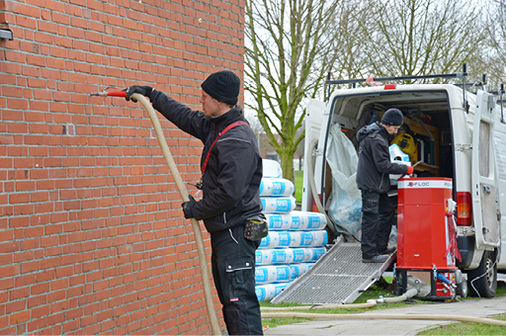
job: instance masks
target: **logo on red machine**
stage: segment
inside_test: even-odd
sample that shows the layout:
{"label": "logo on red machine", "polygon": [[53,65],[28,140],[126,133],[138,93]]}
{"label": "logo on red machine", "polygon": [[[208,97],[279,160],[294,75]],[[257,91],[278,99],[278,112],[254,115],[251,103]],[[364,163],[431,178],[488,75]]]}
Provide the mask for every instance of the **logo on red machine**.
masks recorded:
{"label": "logo on red machine", "polygon": [[399,183],[398,187],[400,188],[415,189],[421,188],[423,189],[427,188],[438,189],[452,189],[452,183],[451,181],[441,180],[420,180],[414,179],[413,181],[407,180],[400,180]]}
{"label": "logo on red machine", "polygon": [[430,187],[431,185],[431,181],[411,181],[409,182],[408,183],[408,187],[425,188]]}

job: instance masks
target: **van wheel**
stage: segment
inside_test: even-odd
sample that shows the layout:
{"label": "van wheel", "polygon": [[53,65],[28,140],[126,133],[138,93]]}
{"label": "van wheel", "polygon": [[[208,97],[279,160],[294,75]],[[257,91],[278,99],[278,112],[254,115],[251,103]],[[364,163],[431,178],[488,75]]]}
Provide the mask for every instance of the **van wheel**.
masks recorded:
{"label": "van wheel", "polygon": [[475,269],[468,272],[468,287],[470,296],[490,298],[494,297],[496,293],[497,283],[497,267],[495,255],[494,251],[485,251],[479,266]]}

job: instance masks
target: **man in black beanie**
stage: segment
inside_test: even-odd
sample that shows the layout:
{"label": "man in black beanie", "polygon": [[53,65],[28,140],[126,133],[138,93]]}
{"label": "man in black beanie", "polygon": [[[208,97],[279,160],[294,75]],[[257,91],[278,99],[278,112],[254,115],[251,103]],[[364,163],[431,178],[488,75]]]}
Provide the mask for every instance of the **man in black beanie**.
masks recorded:
{"label": "man in black beanie", "polygon": [[413,167],[391,161],[389,151],[390,138],[396,134],[403,123],[403,114],[399,109],[391,108],[384,113],[380,123],[376,122],[360,129],[357,133],[356,138],[359,144],[358,156],[359,155],[356,180],[357,184],[362,194],[362,232],[361,239],[362,261],[366,263],[382,263],[386,261],[389,254],[396,250],[388,247],[388,241],[394,217],[394,211],[393,206],[387,194],[390,189],[390,181],[389,174],[405,174],[412,175]]}
{"label": "man in black beanie", "polygon": [[229,335],[263,335],[259,303],[255,291],[255,251],[260,244],[260,240],[249,240],[245,235],[245,224],[247,220],[261,216],[261,203],[259,195],[259,187],[262,177],[262,162],[255,136],[245,118],[242,109],[237,104],[240,87],[240,78],[231,71],[220,71],[209,75],[201,85],[202,93],[200,100],[202,111],[197,111],[148,86],[132,86],[126,89],[126,97],[128,101],[133,93],[139,93],[149,98],[154,108],[183,131],[201,140],[204,146],[201,159],[202,180],[200,186],[204,196],[198,201],[191,196],[189,201],[182,204],[184,217],[202,220],[211,237],[212,255],[212,272],[218,295],[223,307],[223,314]]}

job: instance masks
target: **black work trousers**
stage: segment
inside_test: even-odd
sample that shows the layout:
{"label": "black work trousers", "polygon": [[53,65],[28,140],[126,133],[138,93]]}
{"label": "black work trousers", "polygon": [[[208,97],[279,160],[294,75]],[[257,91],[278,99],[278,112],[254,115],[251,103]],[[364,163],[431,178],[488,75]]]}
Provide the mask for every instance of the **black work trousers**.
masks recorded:
{"label": "black work trousers", "polygon": [[229,335],[263,335],[259,301],[255,292],[255,250],[259,247],[260,241],[255,242],[244,239],[244,225],[217,232],[211,232],[212,254],[212,268],[213,276],[220,301],[223,306],[223,314],[227,329]]}
{"label": "black work trousers", "polygon": [[362,228],[361,243],[362,257],[365,259],[370,259],[387,248],[389,238],[394,218],[394,211],[392,203],[387,194],[383,194],[362,190],[362,211],[363,215],[362,220]]}

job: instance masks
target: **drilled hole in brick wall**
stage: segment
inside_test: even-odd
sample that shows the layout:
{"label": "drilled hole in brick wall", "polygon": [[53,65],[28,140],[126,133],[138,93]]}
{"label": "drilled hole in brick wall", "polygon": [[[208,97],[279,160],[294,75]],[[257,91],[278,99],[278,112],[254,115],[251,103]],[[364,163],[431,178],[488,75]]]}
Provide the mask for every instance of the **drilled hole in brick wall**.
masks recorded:
{"label": "drilled hole in brick wall", "polygon": [[73,124],[67,124],[62,126],[62,134],[67,135],[75,135],[75,128]]}

